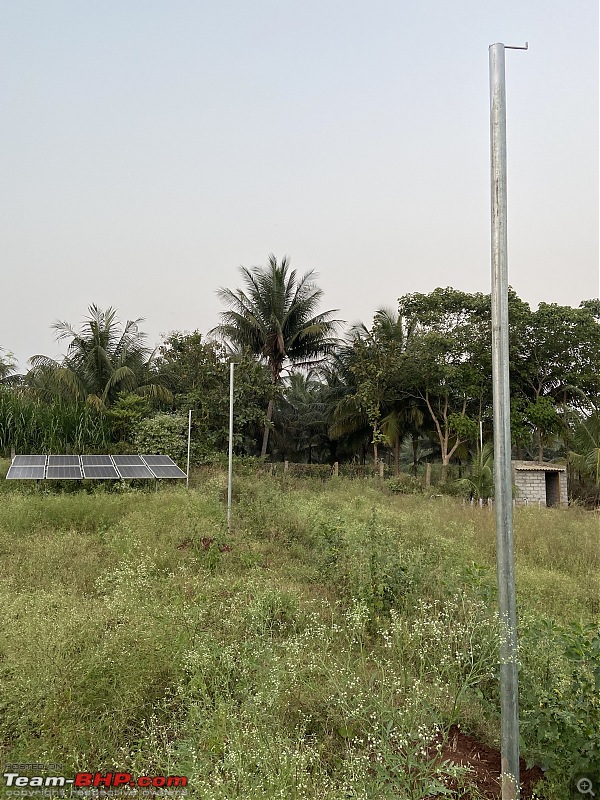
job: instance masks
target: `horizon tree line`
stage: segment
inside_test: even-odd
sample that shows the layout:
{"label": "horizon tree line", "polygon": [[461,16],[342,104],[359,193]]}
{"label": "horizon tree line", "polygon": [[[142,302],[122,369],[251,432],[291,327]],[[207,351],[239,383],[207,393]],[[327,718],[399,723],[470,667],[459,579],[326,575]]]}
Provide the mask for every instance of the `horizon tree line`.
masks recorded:
{"label": "horizon tree line", "polygon": [[[52,324],[58,340],[67,342],[66,356],[57,361],[42,355],[32,356],[28,373],[17,377],[10,353],[0,349],[0,451],[14,447],[16,427],[25,428],[26,407],[53,407],[56,421],[69,409],[98,416],[103,433],[98,440],[98,424],[88,446],[128,440],[145,418],[162,413],[178,414],[193,408],[195,452],[197,461],[227,449],[228,361],[236,360],[236,424],[234,441],[236,453],[313,463],[347,460],[376,463],[384,456],[392,460],[396,475],[408,452],[414,472],[420,459],[440,460],[442,482],[452,462],[461,465],[477,460],[481,430],[486,443],[491,437],[491,309],[489,295],[439,288],[428,294],[414,293],[400,296],[397,308],[379,308],[370,327],[360,323],[343,335],[334,311],[319,311],[323,296],[312,270],[299,277],[286,256],[280,262],[271,254],[266,267],[240,267],[243,289],[220,288],[217,293],[225,305],[220,324],[208,334],[172,332],[154,352],[147,346],[141,318],[120,323],[115,309],[102,310],[92,304],[79,331],[65,321]],[[511,379],[511,423],[515,456],[568,455],[577,441],[582,453],[573,462],[593,473],[600,452],[598,412],[600,395],[600,300],[585,300],[578,308],[542,303],[535,312],[511,290],[509,298]],[[65,421],[64,447],[75,436]],[[55,424],[53,443],[60,442],[61,422]],[[77,440],[85,447],[81,424]],[[600,485],[599,466],[593,483]]]}

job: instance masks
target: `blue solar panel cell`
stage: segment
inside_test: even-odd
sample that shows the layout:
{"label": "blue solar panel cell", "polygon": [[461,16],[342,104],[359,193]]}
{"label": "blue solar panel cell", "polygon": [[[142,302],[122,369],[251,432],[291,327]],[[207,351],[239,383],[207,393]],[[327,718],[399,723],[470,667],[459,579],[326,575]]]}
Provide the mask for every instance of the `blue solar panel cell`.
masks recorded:
{"label": "blue solar panel cell", "polygon": [[123,479],[132,479],[136,478],[143,479],[154,478],[153,474],[147,466],[143,465],[118,464],[117,469]]}
{"label": "blue solar panel cell", "polygon": [[80,463],[79,456],[75,455],[49,455],[47,463],[48,467],[70,466],[74,466],[79,467]]}
{"label": "blue solar panel cell", "polygon": [[156,478],[186,478],[186,473],[181,470],[180,468],[175,465],[170,466],[164,465],[152,465],[150,467]]}
{"label": "blue solar panel cell", "polygon": [[129,454],[131,455],[116,455],[112,457],[114,462],[117,466],[124,465],[132,465],[145,466],[141,456],[137,455]]}
{"label": "blue solar panel cell", "polygon": [[143,455],[142,457],[145,462],[150,466],[176,466],[174,461],[168,456],[162,455]]}
{"label": "blue solar panel cell", "polygon": [[46,469],[46,479],[53,480],[53,479],[57,480],[64,479],[68,480],[72,479],[81,480],[82,478],[81,466],[61,465],[56,466],[52,465],[48,465]]}
{"label": "blue solar panel cell", "polygon": [[84,464],[82,469],[84,478],[89,479],[98,479],[102,480],[107,479],[119,479],[120,476],[115,467],[111,465],[88,465]]}
{"label": "blue solar panel cell", "polygon": [[17,466],[11,465],[6,476],[8,480],[14,479],[19,480],[40,480],[44,479],[45,467],[43,466]]}
{"label": "blue solar panel cell", "polygon": [[29,467],[38,466],[45,466],[46,462],[47,456],[43,455],[16,455],[13,459],[12,466],[31,466]]}
{"label": "blue solar panel cell", "polygon": [[113,462],[110,455],[82,455],[81,458],[82,465],[87,466],[113,466]]}

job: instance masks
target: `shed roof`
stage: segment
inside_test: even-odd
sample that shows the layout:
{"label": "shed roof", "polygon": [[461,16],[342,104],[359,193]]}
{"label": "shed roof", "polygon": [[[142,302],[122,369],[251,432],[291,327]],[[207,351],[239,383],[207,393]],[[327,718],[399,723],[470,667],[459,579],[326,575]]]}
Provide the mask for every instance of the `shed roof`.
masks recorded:
{"label": "shed roof", "polygon": [[512,464],[515,470],[542,471],[566,471],[566,465],[560,464],[541,463],[530,461],[521,461],[513,460]]}

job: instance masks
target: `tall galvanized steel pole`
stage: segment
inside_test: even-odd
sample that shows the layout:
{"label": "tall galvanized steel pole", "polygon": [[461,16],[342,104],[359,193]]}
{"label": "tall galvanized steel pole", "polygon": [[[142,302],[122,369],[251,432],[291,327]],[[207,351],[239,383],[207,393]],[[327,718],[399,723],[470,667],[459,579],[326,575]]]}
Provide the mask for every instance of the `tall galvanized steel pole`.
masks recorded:
{"label": "tall galvanized steel pole", "polygon": [[189,481],[190,459],[191,431],[192,410],[190,408],[188,416],[188,431],[187,454],[187,460],[186,483],[186,488],[189,488]]}
{"label": "tall galvanized steel pole", "polygon": [[512,504],[512,481],[510,415],[508,302],[506,155],[505,49],[503,43],[495,43],[489,49],[491,124],[491,227],[492,295],[492,359],[494,435],[494,463],[498,596],[499,613],[502,629],[500,656],[502,800],[517,800],[520,791],[516,614]]}
{"label": "tall galvanized steel pole", "polygon": [[229,437],[228,460],[228,484],[227,507],[227,523],[228,533],[231,529],[231,516],[232,494],[232,463],[233,441],[233,416],[234,394],[234,362],[230,362],[230,394],[229,399],[230,403],[229,408]]}

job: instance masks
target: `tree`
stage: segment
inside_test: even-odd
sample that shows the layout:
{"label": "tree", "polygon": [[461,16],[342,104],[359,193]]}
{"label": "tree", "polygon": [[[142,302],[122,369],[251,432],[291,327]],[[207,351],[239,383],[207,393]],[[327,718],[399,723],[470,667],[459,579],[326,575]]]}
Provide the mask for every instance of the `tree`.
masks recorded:
{"label": "tree", "polygon": [[322,381],[317,371],[311,368],[306,374],[297,372],[290,375],[285,381],[284,391],[275,408],[274,419],[277,423],[273,436],[278,451],[287,459],[309,463],[325,461],[330,453],[330,441],[327,434],[329,409],[327,384]]}
{"label": "tree", "polygon": [[[210,332],[217,334],[235,349],[248,349],[268,365],[273,386],[278,384],[283,370],[288,362],[295,366],[311,366],[334,348],[337,342],[335,335],[337,321],[332,319],[333,311],[316,313],[324,292],[312,281],[315,274],[312,270],[297,280],[295,269],[290,271],[290,260],[286,255],[279,265],[275,256],[270,254],[268,267],[239,268],[246,290],[219,289],[218,296],[230,309],[221,313],[221,324]],[[265,457],[273,408],[273,399],[268,405],[261,452],[261,457]]]}
{"label": "tree", "polygon": [[448,288],[439,288],[428,295],[410,294],[399,298],[399,310],[413,332],[403,360],[403,381],[406,391],[423,402],[436,432],[441,451],[442,463],[441,481],[445,481],[449,462],[461,446],[477,438],[477,417],[481,418],[483,406],[489,401],[491,385],[491,317],[489,296],[467,293]]}
{"label": "tree", "polygon": [[582,419],[574,430],[572,439],[573,449],[569,454],[570,460],[573,466],[583,478],[588,480],[594,486],[594,504],[598,505],[600,498],[600,410],[594,410],[590,415]]}
{"label": "tree", "polygon": [[600,301],[583,301],[578,308],[541,303],[536,312],[522,313],[511,323],[518,332],[519,342],[517,357],[511,360],[511,384],[513,397],[521,396],[521,400],[516,404],[520,411],[524,425],[535,433],[539,462],[543,461],[543,447],[548,438],[562,430],[565,435],[570,431],[566,421],[570,409],[589,410],[590,402],[600,396]]}
{"label": "tree", "polygon": [[43,355],[37,355],[30,358],[31,369],[26,377],[27,384],[43,396],[56,397],[74,401],[83,400],[101,410],[108,408],[117,398],[121,392],[135,392],[142,396],[166,400],[170,399],[170,392],[162,385],[153,363],[154,354],[143,344],[147,335],[139,331],[139,325],[143,319],[129,320],[122,328],[113,308],[102,310],[92,304],[88,309],[89,315],[78,333],[69,323],[58,321],[52,325],[58,341],[69,340],[67,353],[60,362]]}
{"label": "tree", "polygon": [[[192,434],[195,455],[205,457],[227,447],[229,428],[229,364],[231,360],[222,344],[204,338],[197,330],[192,333],[172,332],[163,342],[159,349],[157,365],[173,397],[171,405],[174,410],[183,413],[192,410]],[[256,454],[260,444],[256,444],[264,427],[265,406],[273,396],[273,387],[266,367],[260,364],[248,353],[235,355],[234,406],[234,443],[237,452]]]}
{"label": "tree", "polygon": [[1,347],[0,348],[0,384],[5,383],[9,383],[14,376],[13,376],[16,366],[15,356],[10,352]]}
{"label": "tree", "polygon": [[413,413],[414,409],[402,387],[400,371],[402,356],[408,345],[412,331],[401,315],[387,308],[381,308],[376,313],[370,330],[363,324],[355,326],[351,332],[352,339],[343,356],[353,385],[353,392],[341,398],[335,411],[332,432],[339,436],[361,428],[367,423],[371,431],[374,463],[379,459],[379,443],[395,447],[395,473],[399,470],[399,449],[401,440],[407,432],[409,424],[418,419]]}

